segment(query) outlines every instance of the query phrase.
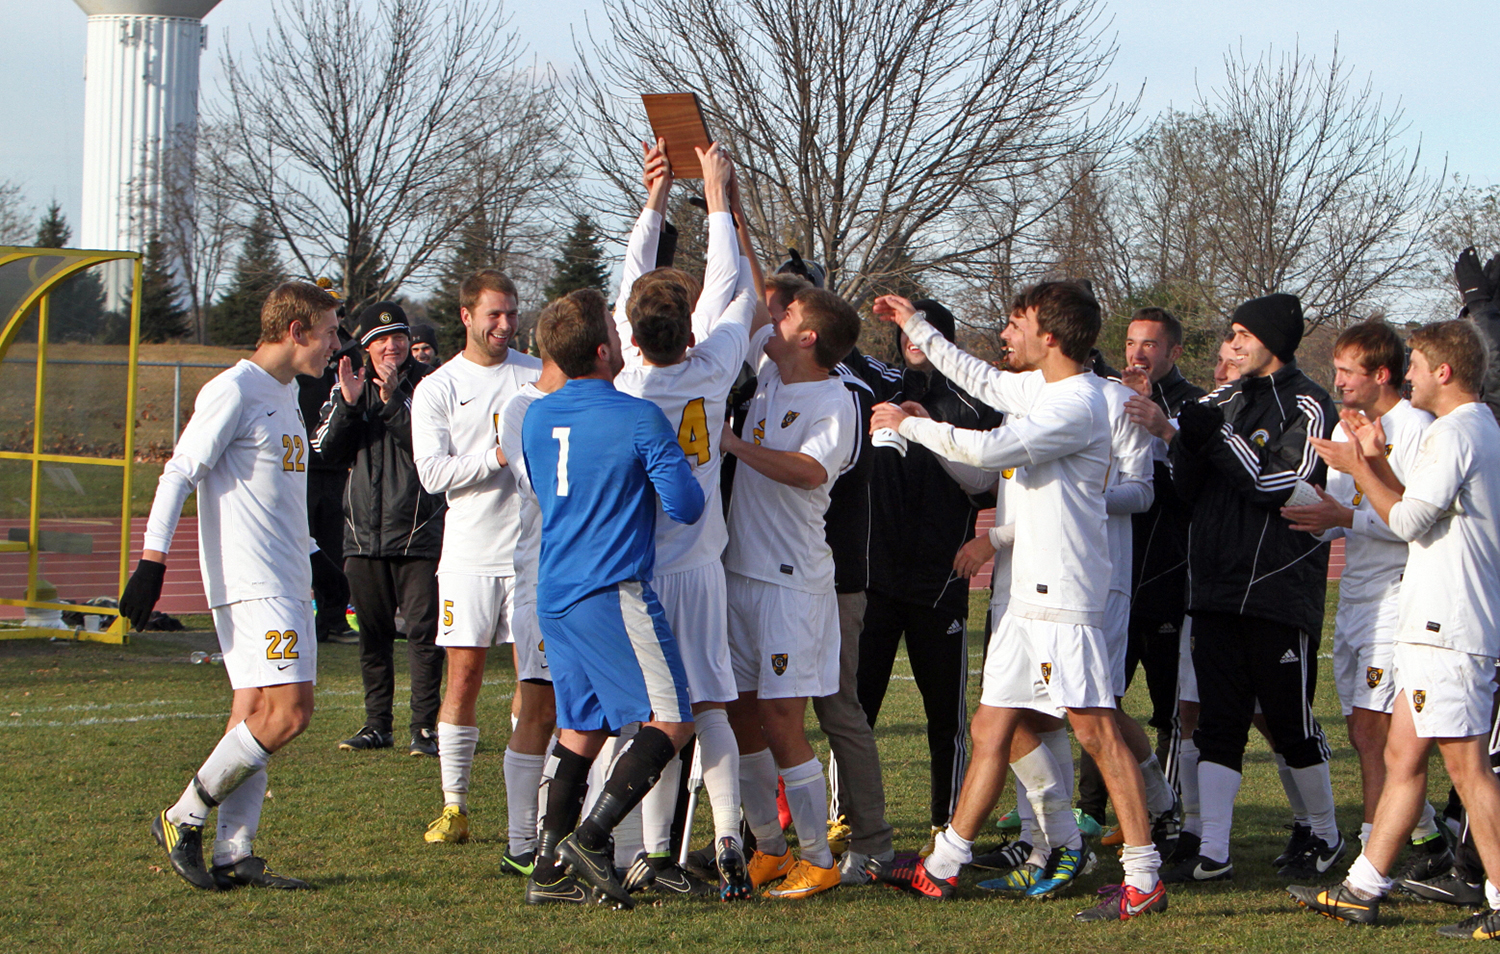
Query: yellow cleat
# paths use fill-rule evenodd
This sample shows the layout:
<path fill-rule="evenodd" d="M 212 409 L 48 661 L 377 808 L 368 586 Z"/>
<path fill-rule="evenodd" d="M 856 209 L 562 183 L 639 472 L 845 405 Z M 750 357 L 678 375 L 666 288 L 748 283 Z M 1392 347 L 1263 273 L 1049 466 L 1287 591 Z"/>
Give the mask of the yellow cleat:
<path fill-rule="evenodd" d="M 929 838 L 919 851 L 919 858 L 925 858 L 931 855 L 935 850 L 936 837 L 944 830 L 946 826 L 932 826 L 930 832 Z"/>
<path fill-rule="evenodd" d="M 445 806 L 440 817 L 430 823 L 424 835 L 424 841 L 428 843 L 463 843 L 469 841 L 470 831 L 467 815 L 456 806 L 452 804 Z"/>
<path fill-rule="evenodd" d="M 828 821 L 827 838 L 828 845 L 833 854 L 840 855 L 848 851 L 848 841 L 853 831 L 845 822 L 845 816 L 841 815 L 837 819 Z"/>
<path fill-rule="evenodd" d="M 795 860 L 789 847 L 783 855 L 769 855 L 759 850 L 755 850 L 747 867 L 752 887 L 757 888 L 786 877 L 793 868 Z"/>
<path fill-rule="evenodd" d="M 768 896 L 775 898 L 795 899 L 807 897 L 840 886 L 840 873 L 837 867 L 824 868 L 813 865 L 805 860 L 798 860 L 779 887 L 767 891 Z"/>
<path fill-rule="evenodd" d="M 1124 845 L 1124 839 L 1123 828 L 1117 826 L 1104 834 L 1098 843 L 1102 846 L 1122 848 Z"/>

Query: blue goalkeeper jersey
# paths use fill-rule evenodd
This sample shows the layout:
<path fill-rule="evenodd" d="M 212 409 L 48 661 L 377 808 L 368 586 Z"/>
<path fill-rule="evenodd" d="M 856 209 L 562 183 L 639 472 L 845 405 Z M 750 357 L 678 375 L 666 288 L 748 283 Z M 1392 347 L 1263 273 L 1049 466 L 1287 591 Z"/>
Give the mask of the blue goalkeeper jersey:
<path fill-rule="evenodd" d="M 572 380 L 556 392 L 534 401 L 526 412 L 522 429 L 522 454 L 543 517 L 536 610 L 541 617 L 558 617 L 587 595 L 627 580 L 650 581 L 655 561 L 655 507 L 659 495 L 665 514 L 681 523 L 695 523 L 702 515 L 706 499 L 664 414 L 653 403 L 618 392 L 609 381 L 587 378 Z"/>

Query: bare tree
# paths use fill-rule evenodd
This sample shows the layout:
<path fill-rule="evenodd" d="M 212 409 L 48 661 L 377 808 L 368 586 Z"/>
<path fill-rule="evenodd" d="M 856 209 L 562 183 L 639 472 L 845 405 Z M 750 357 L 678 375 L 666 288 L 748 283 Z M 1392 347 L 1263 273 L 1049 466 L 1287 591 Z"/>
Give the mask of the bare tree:
<path fill-rule="evenodd" d="M 1443 195 L 1441 210 L 1435 221 L 1431 238 L 1433 257 L 1430 267 L 1433 287 L 1441 290 L 1431 305 L 1431 318 L 1453 317 L 1462 304 L 1453 276 L 1453 264 L 1462 250 L 1470 246 L 1477 247 L 1482 261 L 1487 261 L 1491 255 L 1500 254 L 1500 185 L 1481 187 L 1456 177 Z"/>
<path fill-rule="evenodd" d="M 610 190 L 599 205 L 631 216 L 639 193 L 639 140 L 648 133 L 638 93 L 689 90 L 699 95 L 713 134 L 728 144 L 740 169 L 747 214 L 763 246 L 791 245 L 828 267 L 830 286 L 854 302 L 925 273 L 971 279 L 986 272 L 1012 235 L 972 228 L 998 195 L 1029 194 L 1032 186 L 1081 153 L 1107 154 L 1135 108 L 1116 103 L 1102 81 L 1115 49 L 1101 38 L 1097 0 L 726 0 L 708 5 L 694 0 L 605 0 L 611 42 L 581 43 L 572 117 L 580 147 Z"/>
<path fill-rule="evenodd" d="M 20 246 L 29 244 L 35 230 L 32 208 L 26 204 L 22 188 L 19 184 L 0 180 L 0 245 Z"/>
<path fill-rule="evenodd" d="M 513 219 L 536 204 L 531 200 L 555 185 L 565 169 L 550 85 L 516 67 L 522 49 L 500 6 L 478 0 L 380 0 L 371 13 L 353 0 L 278 0 L 270 30 L 245 55 L 224 52 L 225 87 L 221 101 L 209 105 L 210 126 L 218 133 L 213 172 L 251 216 L 263 212 L 301 273 L 342 275 L 354 310 L 376 297 L 390 297 L 404 282 L 431 276 L 434 256 L 455 241 L 462 225 L 480 211 L 515 232 Z"/>

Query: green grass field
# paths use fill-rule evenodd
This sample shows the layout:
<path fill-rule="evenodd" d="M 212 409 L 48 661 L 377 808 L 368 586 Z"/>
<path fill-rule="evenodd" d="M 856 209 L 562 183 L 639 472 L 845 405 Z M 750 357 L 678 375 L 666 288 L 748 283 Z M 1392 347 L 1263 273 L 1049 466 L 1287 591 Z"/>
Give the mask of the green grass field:
<path fill-rule="evenodd" d="M 1066 899 L 1026 903 L 988 898 L 966 873 L 959 901 L 939 906 L 881 888 L 840 889 L 803 902 L 674 902 L 633 911 L 531 909 L 521 903 L 522 882 L 497 873 L 505 842 L 501 757 L 507 734 L 510 667 L 494 666 L 481 702 L 481 739 L 471 811 L 478 841 L 461 847 L 424 845 L 421 831 L 440 808 L 437 762 L 395 751 L 370 754 L 337 752 L 334 745 L 363 721 L 356 646 L 321 646 L 318 710 L 311 729 L 272 762 L 271 790 L 257 847 L 279 870 L 315 881 L 320 891 L 207 893 L 190 889 L 167 868 L 147 829 L 152 814 L 172 801 L 222 732 L 230 693 L 221 667 L 188 664 L 189 651 L 213 648 L 211 635 L 137 636 L 128 647 L 27 641 L 0 643 L 0 799 L 11 806 L 0 823 L 0 951 L 380 951 L 839 951 L 1254 951 L 1409 952 L 1447 947 L 1432 928 L 1458 920 L 1457 910 L 1413 903 L 1390 906 L 1379 929 L 1353 929 L 1294 909 L 1268 863 L 1284 842 L 1287 813 L 1268 751 L 1253 741 L 1234 829 L 1235 883 L 1175 890 L 1168 914 L 1128 924 L 1075 925 L 1069 915 L 1092 902 L 1095 888 L 1119 878 L 1119 863 L 1111 856 Z M 897 851 L 913 851 L 926 839 L 927 766 L 921 706 L 903 656 L 878 731 Z M 1318 711 L 1335 750 L 1334 778 L 1343 830 L 1358 831 L 1358 779 L 1325 660 Z M 982 604 L 971 623 L 971 706 L 977 698 Z M 1447 780 L 1435 771 L 1431 793 L 1443 797 Z M 1133 713 L 1143 711 L 1139 688 L 1126 703 Z M 707 805 L 699 811 L 701 844 Z"/>

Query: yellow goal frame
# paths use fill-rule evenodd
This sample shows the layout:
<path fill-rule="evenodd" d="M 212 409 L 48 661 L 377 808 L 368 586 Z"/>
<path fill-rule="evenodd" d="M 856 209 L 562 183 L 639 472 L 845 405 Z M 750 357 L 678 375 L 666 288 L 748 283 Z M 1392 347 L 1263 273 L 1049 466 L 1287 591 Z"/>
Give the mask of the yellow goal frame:
<path fill-rule="evenodd" d="M 118 591 L 123 591 L 129 573 L 132 480 L 140 318 L 143 273 L 142 254 L 134 252 L 0 246 L 0 269 L 24 267 L 33 285 L 8 314 L 0 313 L 0 360 L 5 357 L 32 308 L 37 308 L 38 327 L 33 432 L 33 445 L 31 453 L 0 451 L 0 459 L 30 462 L 31 468 L 29 527 L 27 541 L 0 540 L 0 553 L 28 553 L 26 599 L 0 598 L 0 605 L 46 610 L 79 611 L 78 605 L 38 601 L 37 590 L 40 545 L 40 473 L 42 463 L 118 466 L 123 470 Z M 43 453 L 45 383 L 47 372 L 48 327 L 51 293 L 70 277 L 90 267 L 114 261 L 132 261 L 132 283 L 127 380 L 126 414 L 121 457 L 115 458 L 51 454 Z M 0 629 L 0 639 L 63 638 L 117 644 L 129 643 L 129 627 L 116 608 L 89 607 L 88 614 L 115 617 L 110 626 L 100 632 L 32 627 Z"/>

